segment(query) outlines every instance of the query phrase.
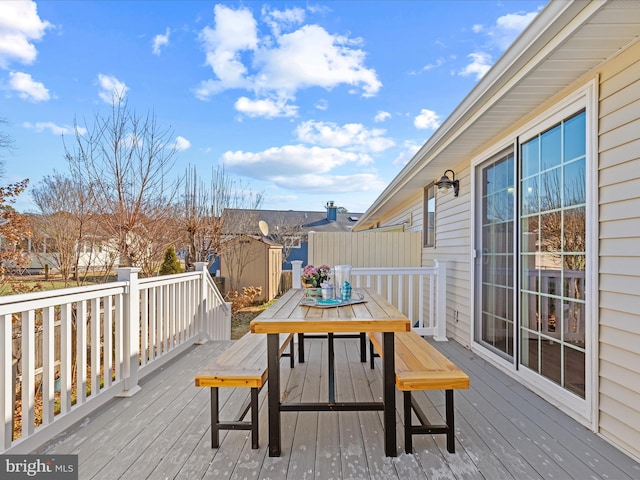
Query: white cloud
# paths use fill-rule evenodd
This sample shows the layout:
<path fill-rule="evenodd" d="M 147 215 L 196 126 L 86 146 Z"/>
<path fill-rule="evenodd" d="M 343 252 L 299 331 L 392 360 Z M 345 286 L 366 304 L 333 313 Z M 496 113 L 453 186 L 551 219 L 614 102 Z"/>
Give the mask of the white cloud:
<path fill-rule="evenodd" d="M 286 100 L 274 100 L 270 99 L 256 100 L 252 100 L 246 97 L 241 97 L 236 101 L 235 106 L 236 110 L 250 117 L 264 117 L 268 118 L 283 117 L 293 117 L 297 116 L 298 107 L 287 104 Z"/>
<path fill-rule="evenodd" d="M 538 12 L 528 12 L 524 13 L 514 13 L 505 15 L 498 18 L 495 25 L 489 29 L 488 34 L 494 44 L 501 50 L 506 50 L 537 15 Z"/>
<path fill-rule="evenodd" d="M 335 148 L 308 147 L 301 145 L 288 145 L 280 147 L 273 147 L 258 153 L 237 151 L 223 153 L 224 164 L 232 171 L 239 174 L 259 179 L 271 179 L 279 174 L 296 176 L 313 173 L 317 174 L 329 172 L 333 169 L 348 163 L 367 164 L 373 160 L 366 154 L 345 151 Z"/>
<path fill-rule="evenodd" d="M 53 122 L 37 122 L 34 124 L 30 122 L 25 122 L 22 124 L 23 128 L 32 129 L 37 132 L 40 133 L 46 130 L 50 131 L 53 135 L 69 135 L 77 133 L 81 135 L 85 135 L 87 133 L 87 129 L 82 127 L 77 127 L 66 125 L 61 126 L 56 124 Z"/>
<path fill-rule="evenodd" d="M 271 29 L 271 35 L 259 36 L 258 24 L 250 10 L 243 6 L 235 10 L 222 5 L 214 7 L 214 27 L 205 27 L 200 35 L 206 54 L 206 63 L 211 67 L 216 78 L 203 81 L 195 91 L 196 96 L 203 100 L 228 89 L 244 89 L 252 92 L 259 98 L 285 98 L 292 100 L 298 90 L 313 87 L 321 87 L 329 90 L 343 84 L 367 97 L 376 95 L 382 85 L 375 71 L 364 66 L 366 54 L 359 48 L 363 42 L 359 39 L 330 34 L 323 28 L 317 25 L 304 25 L 296 30 L 297 25 L 304 21 L 304 11 L 298 8 L 281 11 L 277 10 L 263 9 L 264 19 Z"/>
<path fill-rule="evenodd" d="M 159 56 L 161 52 L 161 48 L 169 44 L 170 29 L 167 28 L 164 35 L 158 34 L 153 38 L 152 45 L 152 53 Z"/>
<path fill-rule="evenodd" d="M 204 100 L 215 94 L 230 88 L 250 88 L 250 80 L 245 77 L 248 69 L 242 64 L 241 55 L 243 51 L 255 51 L 258 45 L 257 30 L 257 24 L 251 12 L 245 8 L 234 10 L 222 5 L 216 5 L 214 8 L 215 28 L 205 27 L 199 35 L 206 52 L 206 62 L 212 69 L 218 80 L 209 80 L 202 82 L 196 92 L 197 97 Z"/>
<path fill-rule="evenodd" d="M 490 54 L 483 52 L 477 52 L 467 55 L 473 61 L 463 69 L 459 74 L 463 76 L 475 75 L 477 80 L 481 79 L 492 66 L 492 58 Z"/>
<path fill-rule="evenodd" d="M 231 172 L 258 180 L 271 182 L 275 187 L 291 190 L 325 194 L 338 193 L 346 193 L 362 191 L 380 191 L 384 188 L 385 184 L 376 173 L 358 173 L 351 175 L 333 175 L 328 173 L 333 169 L 349 163 L 370 163 L 369 156 L 346 152 L 333 148 L 306 147 L 299 145 L 289 145 L 278 148 L 272 148 L 258 153 L 244 152 L 226 152 L 222 158 L 226 169 Z"/>
<path fill-rule="evenodd" d="M 393 160 L 392 165 L 401 167 L 405 165 L 409 162 L 422 146 L 422 144 L 415 143 L 410 141 L 406 141 L 403 145 L 403 149 L 397 157 Z"/>
<path fill-rule="evenodd" d="M 264 21 L 268 24 L 275 35 L 279 35 L 282 28 L 290 28 L 296 25 L 303 23 L 305 18 L 305 10 L 298 7 L 282 10 L 272 10 L 268 5 L 262 8 L 262 14 Z"/>
<path fill-rule="evenodd" d="M 176 151 L 183 151 L 187 150 L 192 147 L 191 146 L 191 142 L 185 138 L 181 136 L 177 136 L 176 141 L 174 146 Z"/>
<path fill-rule="evenodd" d="M 378 111 L 375 116 L 373 121 L 377 123 L 384 122 L 386 119 L 391 118 L 391 114 L 389 112 L 383 111 Z"/>
<path fill-rule="evenodd" d="M 431 110 L 425 109 L 421 109 L 420 114 L 414 118 L 414 126 L 419 129 L 431 129 L 436 130 L 440 125 L 440 119 L 439 115 L 435 112 Z"/>
<path fill-rule="evenodd" d="M 30 75 L 22 72 L 9 72 L 9 88 L 14 91 L 18 92 L 18 96 L 21 98 L 35 103 L 50 100 L 50 95 L 48 89 L 40 82 L 34 81 Z"/>
<path fill-rule="evenodd" d="M 116 78 L 116 77 L 102 74 L 98 74 L 98 78 L 99 86 L 101 90 L 98 94 L 103 101 L 111 105 L 124 98 L 129 88 L 122 82 Z"/>
<path fill-rule="evenodd" d="M 329 108 L 328 101 L 327 99 L 319 99 L 314 106 L 315 106 L 315 108 L 322 111 L 326 111 Z"/>
<path fill-rule="evenodd" d="M 472 32 L 485 36 L 489 39 L 483 50 L 476 51 L 466 56 L 472 60 L 465 68 L 457 73 L 462 76 L 469 76 L 474 75 L 476 80 L 480 80 L 487 72 L 491 68 L 493 61 L 490 51 L 501 53 L 509 47 L 536 16 L 538 12 L 520 12 L 507 14 L 497 18 L 495 24 L 488 27 L 480 24 L 476 24 L 472 26 Z"/>
<path fill-rule="evenodd" d="M 371 173 L 363 173 L 351 175 L 321 175 L 311 174 L 296 176 L 282 175 L 284 176 L 275 176 L 271 179 L 278 187 L 300 191 L 301 189 L 309 193 L 317 193 L 328 194 L 379 191 L 381 191 L 385 188 L 386 184 L 378 175 Z"/>
<path fill-rule="evenodd" d="M 386 131 L 382 129 L 368 129 L 361 124 L 352 123 L 340 126 L 331 122 L 317 122 L 312 120 L 301 123 L 296 129 L 296 134 L 299 140 L 303 142 L 325 147 L 343 148 L 349 151 L 370 152 L 380 152 L 385 150 L 394 146 L 396 144 L 391 139 L 384 137 Z"/>
<path fill-rule="evenodd" d="M 439 58 L 436 62 L 432 64 L 428 64 L 423 67 L 423 70 L 426 71 L 442 66 L 445 62 L 445 60 L 441 58 Z"/>
<path fill-rule="evenodd" d="M 256 79 L 255 85 L 258 90 L 268 89 L 287 92 L 293 94 L 299 89 L 317 86 L 329 90 L 341 84 L 362 88 L 362 96 L 368 97 L 376 95 L 381 86 L 375 71 L 364 67 L 365 52 L 355 47 L 360 44 L 360 40 L 331 35 L 319 25 L 306 25 L 291 33 L 284 34 L 278 38 L 278 44 L 276 48 L 260 50 L 258 60 L 263 67 Z"/>
<path fill-rule="evenodd" d="M 23 64 L 32 64 L 37 56 L 37 50 L 32 42 L 40 40 L 44 35 L 47 29 L 53 27 L 50 23 L 39 18 L 37 11 L 37 4 L 33 1 L 0 1 L 0 68 L 7 68 L 13 60 Z"/>

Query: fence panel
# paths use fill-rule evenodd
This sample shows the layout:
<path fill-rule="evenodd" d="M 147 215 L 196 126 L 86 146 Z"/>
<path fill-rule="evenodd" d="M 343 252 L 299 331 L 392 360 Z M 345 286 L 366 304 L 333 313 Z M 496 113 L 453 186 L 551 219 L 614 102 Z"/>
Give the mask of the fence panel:
<path fill-rule="evenodd" d="M 342 264 L 349 264 L 355 267 L 421 267 L 421 236 L 420 232 L 326 232 L 309 233 L 309 246 L 308 263 L 316 266 L 324 264 L 331 266 Z"/>

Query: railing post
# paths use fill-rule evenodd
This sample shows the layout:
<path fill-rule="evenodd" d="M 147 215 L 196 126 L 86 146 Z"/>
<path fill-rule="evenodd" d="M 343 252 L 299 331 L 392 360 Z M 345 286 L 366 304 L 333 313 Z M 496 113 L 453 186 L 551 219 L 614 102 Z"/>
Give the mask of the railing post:
<path fill-rule="evenodd" d="M 302 268 L 302 260 L 291 260 L 292 266 L 292 288 L 301 288 L 302 286 L 301 282 Z"/>
<path fill-rule="evenodd" d="M 200 299 L 198 315 L 198 333 L 199 339 L 194 343 L 199 344 L 205 344 L 208 340 L 208 326 L 206 321 L 206 317 L 208 309 L 207 286 L 207 277 L 209 273 L 207 269 L 207 262 L 195 262 L 195 271 L 201 272 L 200 287 Z"/>
<path fill-rule="evenodd" d="M 446 261 L 437 260 L 435 261 L 436 275 L 436 282 L 437 286 L 436 291 L 436 311 L 435 334 L 434 339 L 437 341 L 447 341 L 446 332 L 446 325 L 447 321 L 446 316 Z"/>
<path fill-rule="evenodd" d="M 12 373 L 12 328 L 11 315 L 2 315 L 0 318 L 0 344 L 2 348 L 0 352 L 0 412 L 3 417 L 3 423 L 0 433 L 0 452 L 7 450 L 12 445 L 13 419 L 15 397 L 14 390 L 15 380 Z"/>
<path fill-rule="evenodd" d="M 123 363 L 124 391 L 118 396 L 128 397 L 133 395 L 142 389 L 138 384 L 139 354 L 140 319 L 139 306 L 140 299 L 138 277 L 139 268 L 126 267 L 124 268 L 115 268 L 118 276 L 118 281 L 124 281 L 128 282 L 128 289 L 124 296 L 124 306 L 123 345 L 125 354 Z"/>

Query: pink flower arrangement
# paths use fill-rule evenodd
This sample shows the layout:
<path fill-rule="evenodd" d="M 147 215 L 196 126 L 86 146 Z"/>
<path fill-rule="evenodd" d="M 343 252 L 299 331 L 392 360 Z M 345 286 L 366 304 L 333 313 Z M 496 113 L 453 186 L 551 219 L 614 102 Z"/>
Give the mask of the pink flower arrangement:
<path fill-rule="evenodd" d="M 308 265 L 304 267 L 302 274 L 302 280 L 308 287 L 319 288 L 322 282 L 324 282 L 328 280 L 330 269 L 327 265 L 322 265 L 316 268 L 312 265 Z"/>

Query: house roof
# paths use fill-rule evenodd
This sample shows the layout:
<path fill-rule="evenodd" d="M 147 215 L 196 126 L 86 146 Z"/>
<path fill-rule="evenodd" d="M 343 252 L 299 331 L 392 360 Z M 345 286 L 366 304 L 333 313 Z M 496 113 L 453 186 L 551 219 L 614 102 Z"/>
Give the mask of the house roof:
<path fill-rule="evenodd" d="M 259 233 L 258 221 L 263 221 L 268 224 L 271 232 L 281 226 L 301 226 L 301 230 L 305 233 L 313 232 L 346 232 L 351 230 L 362 214 L 358 213 L 336 213 L 336 221 L 328 221 L 327 212 L 309 211 L 256 210 L 240 209 L 225 209 L 223 213 L 223 223 L 226 233 Z M 240 232 L 237 230 L 243 228 L 243 224 L 248 222 L 237 220 L 251 218 L 249 225 L 253 231 L 247 232 Z"/>
<path fill-rule="evenodd" d="M 595 0 L 588 2 L 581 0 L 551 0 L 517 39 L 380 195 L 355 226 L 355 231 L 370 228 L 404 204 L 409 204 L 422 192 L 425 186 L 441 176 L 443 172 L 478 154 L 497 136 L 519 126 L 532 111 L 587 75 L 592 75 L 597 67 L 637 41 L 640 34 L 640 10 L 638 0 Z"/>

